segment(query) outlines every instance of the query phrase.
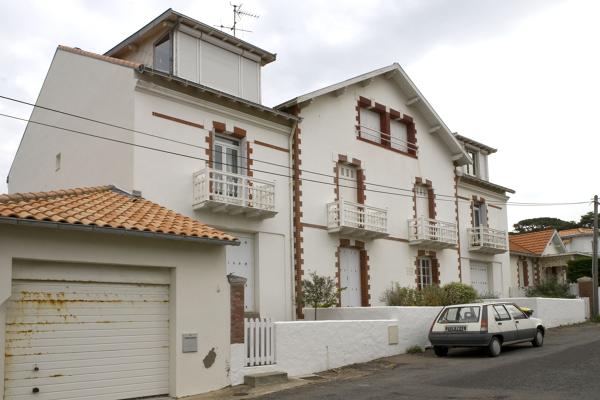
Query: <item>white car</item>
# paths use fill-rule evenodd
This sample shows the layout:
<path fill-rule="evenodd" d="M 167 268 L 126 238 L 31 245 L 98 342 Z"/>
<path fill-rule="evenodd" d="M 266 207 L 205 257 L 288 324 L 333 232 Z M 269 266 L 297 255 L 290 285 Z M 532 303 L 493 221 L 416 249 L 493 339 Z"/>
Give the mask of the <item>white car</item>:
<path fill-rule="evenodd" d="M 453 305 L 444 307 L 434 321 L 430 329 L 429 338 L 436 355 L 442 357 L 447 355 L 449 348 L 458 347 L 488 347 L 490 356 L 494 357 L 500 354 L 502 346 L 525 342 L 531 342 L 535 348 L 543 345 L 545 329 L 541 320 L 530 316 L 532 312 L 525 312 L 515 304 L 503 302 L 486 302 L 469 304 Z"/>

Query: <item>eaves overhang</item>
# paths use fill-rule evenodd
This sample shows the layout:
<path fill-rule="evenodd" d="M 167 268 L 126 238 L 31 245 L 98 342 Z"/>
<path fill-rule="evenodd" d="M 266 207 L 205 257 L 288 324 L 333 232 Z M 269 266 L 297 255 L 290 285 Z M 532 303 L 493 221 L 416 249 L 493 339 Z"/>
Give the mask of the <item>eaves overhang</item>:
<path fill-rule="evenodd" d="M 193 88 L 203 93 L 207 94 L 234 104 L 236 104 L 260 113 L 264 113 L 276 119 L 284 120 L 288 125 L 300 120 L 300 118 L 292 114 L 262 105 L 218 90 L 189 80 L 142 65 L 137 70 L 139 74 L 157 78 L 166 83 L 176 83 L 184 87 Z"/>
<path fill-rule="evenodd" d="M 280 104 L 274 107 L 276 109 L 287 109 L 293 106 L 297 105 L 301 106 L 312 101 L 314 98 L 342 90 L 347 87 L 352 85 L 371 81 L 376 77 L 383 76 L 397 83 L 409 99 L 405 106 L 415 108 L 420 111 L 430 126 L 429 133 L 434 135 L 438 135 L 448 148 L 452 156 L 453 162 L 457 165 L 465 165 L 471 163 L 471 160 L 460 142 L 456 139 L 454 134 L 448 127 L 398 63 L 394 63 L 390 65 L 343 81 L 294 98 Z"/>
<path fill-rule="evenodd" d="M 116 235 L 131 237 L 138 237 L 162 239 L 217 245 L 232 245 L 236 246 L 240 245 L 239 239 L 231 240 L 226 240 L 214 238 L 191 236 L 141 231 L 117 228 L 103 227 L 92 225 L 74 224 L 61 222 L 47 221 L 42 221 L 29 219 L 9 217 L 0 217 L 0 224 L 7 225 L 14 225 L 27 227 L 50 228 L 69 231 L 88 232 L 102 233 Z"/>

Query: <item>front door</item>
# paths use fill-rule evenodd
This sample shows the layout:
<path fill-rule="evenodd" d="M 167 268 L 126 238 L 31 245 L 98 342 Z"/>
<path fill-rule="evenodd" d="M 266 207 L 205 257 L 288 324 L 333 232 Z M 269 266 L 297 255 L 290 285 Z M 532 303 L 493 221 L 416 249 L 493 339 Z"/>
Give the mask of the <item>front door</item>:
<path fill-rule="evenodd" d="M 214 194 L 235 199 L 243 195 L 241 189 L 242 183 L 241 178 L 237 175 L 241 175 L 240 160 L 240 141 L 219 136 L 215 136 L 214 152 L 213 156 L 214 160 L 214 169 L 217 171 L 223 171 L 225 174 L 214 173 L 214 177 L 215 183 Z"/>
<path fill-rule="evenodd" d="M 489 265 L 485 263 L 475 262 L 471 262 L 470 265 L 471 280 L 471 284 L 476 290 L 480 295 L 482 295 L 490 292 L 489 277 Z"/>
<path fill-rule="evenodd" d="M 244 294 L 245 312 L 252 312 L 256 311 L 255 304 L 254 279 L 254 237 L 247 234 L 234 234 L 240 241 L 240 246 L 226 246 L 226 254 L 227 274 L 232 274 L 246 278 Z"/>
<path fill-rule="evenodd" d="M 340 248 L 340 287 L 345 289 L 341 293 L 341 307 L 358 307 L 362 306 L 361 297 L 360 260 L 360 255 L 359 250 L 351 248 Z"/>

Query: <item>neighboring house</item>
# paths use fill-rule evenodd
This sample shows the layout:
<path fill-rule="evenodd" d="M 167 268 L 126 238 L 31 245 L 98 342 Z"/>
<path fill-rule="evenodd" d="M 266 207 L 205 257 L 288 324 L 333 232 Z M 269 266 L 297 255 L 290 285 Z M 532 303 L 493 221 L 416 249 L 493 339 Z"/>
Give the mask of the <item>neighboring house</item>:
<path fill-rule="evenodd" d="M 558 232 L 568 252 L 577 252 L 590 255 L 591 256 L 593 249 L 593 230 L 590 228 L 576 228 L 572 229 L 562 230 Z"/>
<path fill-rule="evenodd" d="M 294 139 L 294 239 L 296 287 L 300 290 L 302 278 L 310 271 L 335 277 L 342 290 L 339 302 L 341 306 L 382 305 L 381 295 L 393 282 L 415 287 L 459 281 L 474 283 L 481 292 L 496 292 L 505 296 L 508 292 L 509 270 L 506 227 L 506 206 L 497 206 L 487 212 L 485 201 L 506 202 L 508 189 L 487 182 L 486 156 L 490 148 L 452 133 L 398 64 L 388 66 L 292 99 L 276 107 L 301 117 Z M 474 171 L 474 177 L 464 175 L 461 170 Z"/>
<path fill-rule="evenodd" d="M 510 274 L 507 235 L 508 228 L 506 203 L 509 199 L 508 194 L 513 194 L 514 190 L 489 182 L 488 156 L 498 150 L 458 134 L 454 136 L 462 143 L 472 162 L 456 169 L 458 209 L 460 233 L 460 250 L 462 277 L 463 281 L 469 282 L 482 294 L 507 295 L 510 284 Z"/>
<path fill-rule="evenodd" d="M 130 195 L 112 186 L 45 192 L 0 195 L 0 398 L 6 400 L 29 399 L 115 399 L 165 395 L 180 397 L 209 391 L 228 385 L 227 369 L 230 363 L 230 291 L 225 262 L 225 245 L 240 244 L 235 238 L 142 198 Z"/>
<path fill-rule="evenodd" d="M 63 46 L 57 49 L 37 101 L 38 108 L 34 109 L 27 127 L 8 176 L 9 193 L 113 183 L 127 191 L 135 191 L 178 212 L 233 234 L 241 240 L 241 246 L 227 248 L 227 271 L 246 278 L 245 308 L 247 313 L 280 320 L 292 319 L 293 313 L 290 167 L 290 141 L 298 117 L 261 105 L 261 68 L 275 60 L 275 55 L 172 10 L 168 10 L 103 55 Z M 113 142 L 78 134 L 72 130 L 125 142 Z M 51 128 L 47 125 L 55 125 L 72 131 Z M 63 111 L 59 114 L 46 108 Z"/>
<path fill-rule="evenodd" d="M 566 274 L 568 266 L 568 262 L 578 256 L 585 256 L 585 253 L 577 251 L 570 251 L 565 245 L 559 233 L 553 229 L 542 231 L 509 235 L 511 272 L 511 288 L 514 294 L 518 294 L 519 289 L 526 288 L 550 280 L 556 280 L 560 282 L 566 282 Z"/>

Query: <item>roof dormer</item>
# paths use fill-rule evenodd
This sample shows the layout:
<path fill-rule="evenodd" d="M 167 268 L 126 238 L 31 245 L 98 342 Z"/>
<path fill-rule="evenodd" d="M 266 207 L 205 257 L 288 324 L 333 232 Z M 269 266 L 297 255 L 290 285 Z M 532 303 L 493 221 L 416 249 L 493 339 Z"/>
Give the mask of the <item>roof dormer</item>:
<path fill-rule="evenodd" d="M 136 62 L 161 73 L 172 75 L 257 103 L 261 103 L 261 67 L 275 60 L 276 55 L 212 27 L 169 9 L 151 22 L 107 52 L 104 55 Z"/>

